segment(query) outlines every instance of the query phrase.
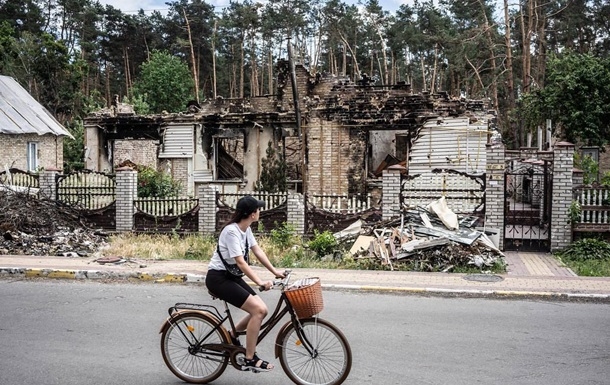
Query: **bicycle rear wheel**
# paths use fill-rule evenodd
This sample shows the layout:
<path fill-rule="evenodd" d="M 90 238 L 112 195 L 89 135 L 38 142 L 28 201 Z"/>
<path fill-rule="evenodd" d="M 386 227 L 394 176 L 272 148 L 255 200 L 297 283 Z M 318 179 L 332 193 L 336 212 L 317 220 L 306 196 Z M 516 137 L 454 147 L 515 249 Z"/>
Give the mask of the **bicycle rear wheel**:
<path fill-rule="evenodd" d="M 295 383 L 301 385 L 338 385 L 344 382 L 351 370 L 352 356 L 350 345 L 341 331 L 328 321 L 316 318 L 300 319 L 300 326 L 298 326 L 308 342 L 312 345 L 313 350 L 311 354 L 306 347 L 306 343 L 299 336 L 293 323 L 283 329 L 277 340 L 280 351 L 279 357 L 282 368 L 290 379 Z"/>
<path fill-rule="evenodd" d="M 207 351 L 203 348 L 195 349 L 194 346 L 205 337 L 204 344 L 218 344 L 229 343 L 226 335 L 221 328 L 214 330 L 218 322 L 215 318 L 204 313 L 194 312 L 188 312 L 177 315 L 169 325 L 162 331 L 161 340 L 161 352 L 164 360 L 169 369 L 179 378 L 185 382 L 203 384 L 213 381 L 223 373 L 227 366 L 229 358 L 216 351 Z"/>

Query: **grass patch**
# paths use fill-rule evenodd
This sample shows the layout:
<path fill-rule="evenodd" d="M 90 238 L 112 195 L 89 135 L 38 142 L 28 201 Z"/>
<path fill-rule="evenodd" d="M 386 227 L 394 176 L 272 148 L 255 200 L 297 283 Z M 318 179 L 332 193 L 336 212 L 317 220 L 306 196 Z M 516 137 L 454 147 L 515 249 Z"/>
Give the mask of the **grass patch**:
<path fill-rule="evenodd" d="M 573 243 L 564 249 L 554 254 L 558 259 L 580 276 L 589 276 L 602 277 L 610 276 L 610 244 L 602 240 L 594 238 L 584 238 Z"/>
<path fill-rule="evenodd" d="M 110 247 L 103 252 L 110 256 L 119 256 L 123 258 L 137 258 L 151 260 L 173 260 L 177 259 L 198 260 L 209 260 L 216 246 L 215 239 L 211 237 L 204 237 L 197 235 L 189 235 L 185 236 L 158 234 L 136 234 L 124 233 L 111 236 L 109 241 Z"/>
<path fill-rule="evenodd" d="M 579 276 L 604 277 L 610 277 L 610 259 L 600 260 L 576 261 L 570 260 L 566 260 L 568 261 L 562 259 L 563 262 Z"/>
<path fill-rule="evenodd" d="M 404 262 L 394 263 L 392 267 L 382 264 L 378 258 L 354 258 L 346 251 L 337 251 L 335 255 L 320 257 L 318 251 L 309 247 L 309 243 L 301 237 L 275 233 L 267 236 L 260 235 L 256 237 L 259 244 L 275 267 L 280 269 L 295 268 L 367 270 L 388 271 L 392 269 L 396 271 L 419 271 L 415 265 Z M 199 235 L 155 234 L 141 234 L 121 233 L 110 237 L 108 249 L 104 250 L 105 256 L 116 256 L 129 259 L 162 260 L 192 260 L 209 261 L 216 248 L 217 239 L 213 237 L 203 237 Z M 450 271 L 457 273 L 480 273 L 481 269 L 471 266 L 458 266 Z M 500 264 L 488 269 L 494 273 L 505 272 L 505 265 Z M 252 264 L 260 266 L 256 258 L 251 258 Z"/>

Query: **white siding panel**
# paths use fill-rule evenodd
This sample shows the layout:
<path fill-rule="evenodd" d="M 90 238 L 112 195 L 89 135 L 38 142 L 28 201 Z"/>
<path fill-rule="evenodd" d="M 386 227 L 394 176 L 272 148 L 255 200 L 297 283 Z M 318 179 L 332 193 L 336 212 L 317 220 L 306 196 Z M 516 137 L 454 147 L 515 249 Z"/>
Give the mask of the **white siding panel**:
<path fill-rule="evenodd" d="M 166 128 L 164 136 L 162 151 L 159 156 L 159 158 L 190 158 L 193 156 L 194 148 L 194 139 L 193 137 L 194 125 L 188 125 L 186 126 L 170 126 Z"/>
<path fill-rule="evenodd" d="M 414 143 L 410 154 L 409 169 L 409 174 L 413 175 L 424 173 L 436 168 L 452 169 L 469 173 L 480 173 L 485 171 L 487 134 L 487 123 L 482 121 L 475 125 L 470 125 L 468 118 L 446 118 L 440 121 L 431 121 L 425 124 L 420 131 L 418 139 Z"/>

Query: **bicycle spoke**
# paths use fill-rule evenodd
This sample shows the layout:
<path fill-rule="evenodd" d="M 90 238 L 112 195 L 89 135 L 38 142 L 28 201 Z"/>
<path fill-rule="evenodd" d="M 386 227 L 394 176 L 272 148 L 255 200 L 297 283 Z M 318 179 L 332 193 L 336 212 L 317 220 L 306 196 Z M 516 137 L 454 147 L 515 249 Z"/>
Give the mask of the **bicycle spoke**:
<path fill-rule="evenodd" d="M 167 365 L 176 376 L 187 382 L 205 383 L 212 381 L 222 374 L 227 365 L 228 357 L 222 355 L 221 353 L 200 348 L 195 351 L 195 346 L 205 337 L 205 344 L 221 344 L 226 342 L 219 329 L 215 329 L 215 320 L 199 313 L 179 315 L 162 335 L 162 355 Z"/>
<path fill-rule="evenodd" d="M 351 351 L 344 337 L 331 323 L 317 319 L 312 319 L 301 322 L 299 334 L 292 325 L 287 331 L 281 343 L 282 352 L 280 359 L 282 366 L 290 378 L 297 384 L 310 385 L 337 385 L 343 382 L 351 369 Z M 301 340 L 300 333 L 306 341 Z"/>

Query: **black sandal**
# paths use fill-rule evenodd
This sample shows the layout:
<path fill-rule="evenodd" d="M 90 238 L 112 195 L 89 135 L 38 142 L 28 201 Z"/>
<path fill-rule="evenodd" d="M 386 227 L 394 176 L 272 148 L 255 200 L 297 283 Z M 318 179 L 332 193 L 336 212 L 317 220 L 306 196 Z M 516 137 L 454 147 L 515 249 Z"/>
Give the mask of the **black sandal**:
<path fill-rule="evenodd" d="M 249 370 L 256 373 L 261 372 L 266 372 L 271 371 L 274 367 L 270 367 L 270 363 L 261 359 L 255 354 L 253 359 L 244 359 L 245 363 L 242 368 L 243 371 Z"/>

